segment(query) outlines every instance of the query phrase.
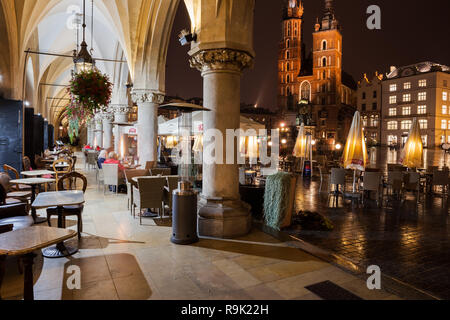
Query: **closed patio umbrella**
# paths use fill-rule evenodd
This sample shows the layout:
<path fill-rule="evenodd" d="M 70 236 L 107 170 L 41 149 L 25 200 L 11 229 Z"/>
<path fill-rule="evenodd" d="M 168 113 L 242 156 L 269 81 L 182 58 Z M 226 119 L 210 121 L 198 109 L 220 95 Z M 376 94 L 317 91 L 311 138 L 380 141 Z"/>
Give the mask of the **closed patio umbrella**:
<path fill-rule="evenodd" d="M 302 124 L 299 130 L 298 136 L 296 142 L 293 152 L 293 155 L 297 158 L 306 158 L 307 154 L 307 137 L 305 133 L 305 129 L 303 124 Z"/>
<path fill-rule="evenodd" d="M 402 150 L 400 158 L 400 162 L 405 166 L 409 168 L 419 168 L 423 167 L 423 144 L 420 132 L 419 124 L 416 117 L 413 121 L 406 144 Z"/>
<path fill-rule="evenodd" d="M 353 120 L 348 136 L 344 150 L 342 159 L 344 168 L 354 170 L 353 191 L 355 194 L 356 170 L 365 171 L 365 168 L 368 162 L 368 158 L 367 149 L 364 136 L 363 128 L 361 124 L 361 117 L 359 111 L 356 111 Z"/>

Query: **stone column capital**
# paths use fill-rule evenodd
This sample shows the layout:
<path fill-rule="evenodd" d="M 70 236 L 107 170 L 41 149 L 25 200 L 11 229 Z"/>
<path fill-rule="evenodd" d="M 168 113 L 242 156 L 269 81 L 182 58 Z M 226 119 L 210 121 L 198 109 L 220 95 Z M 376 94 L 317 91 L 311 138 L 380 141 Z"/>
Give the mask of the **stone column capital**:
<path fill-rule="evenodd" d="M 133 102 L 138 103 L 136 104 L 145 103 L 162 104 L 164 101 L 165 96 L 164 93 L 148 89 L 133 89 L 131 95 Z"/>
<path fill-rule="evenodd" d="M 130 106 L 126 104 L 113 104 L 111 105 L 110 105 L 108 110 L 114 115 L 115 114 L 128 114 L 131 110 Z"/>
<path fill-rule="evenodd" d="M 204 74 L 217 71 L 229 71 L 241 73 L 245 68 L 249 68 L 253 66 L 253 57 L 249 53 L 242 51 L 224 48 L 220 49 L 203 50 L 196 53 L 190 58 L 190 67 L 197 69 Z"/>

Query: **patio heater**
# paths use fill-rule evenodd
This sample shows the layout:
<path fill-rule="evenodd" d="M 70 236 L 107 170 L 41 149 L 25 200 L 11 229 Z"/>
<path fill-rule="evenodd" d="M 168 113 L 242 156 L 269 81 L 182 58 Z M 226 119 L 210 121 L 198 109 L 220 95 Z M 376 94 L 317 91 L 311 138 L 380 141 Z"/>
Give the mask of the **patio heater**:
<path fill-rule="evenodd" d="M 179 167 L 179 173 L 181 180 L 178 184 L 178 189 L 173 191 L 173 202 L 172 225 L 173 231 L 171 241 L 176 244 L 185 245 L 198 242 L 197 225 L 197 193 L 193 188 L 191 180 L 192 154 L 192 150 L 191 139 L 193 135 L 192 124 L 192 113 L 195 111 L 210 111 L 198 105 L 183 103 L 175 103 L 164 105 L 159 108 L 166 110 L 177 111 L 179 116 L 178 119 L 178 126 L 179 146 L 181 149 L 181 155 L 178 150 L 177 158 Z"/>

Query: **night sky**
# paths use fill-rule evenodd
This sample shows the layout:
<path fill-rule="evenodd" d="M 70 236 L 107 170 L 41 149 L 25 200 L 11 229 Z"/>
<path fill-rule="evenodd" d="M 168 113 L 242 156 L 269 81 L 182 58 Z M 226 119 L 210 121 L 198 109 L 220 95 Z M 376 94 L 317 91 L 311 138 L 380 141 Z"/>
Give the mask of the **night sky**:
<path fill-rule="evenodd" d="M 371 74 L 376 71 L 387 73 L 391 65 L 402 66 L 424 61 L 432 61 L 450 66 L 450 0 L 334 0 L 336 15 L 342 26 L 344 53 L 344 69 L 358 81 L 364 73 Z M 254 48 L 257 54 L 254 69 L 245 71 L 242 81 L 241 101 L 250 104 L 258 103 L 259 107 L 275 109 L 277 98 L 277 70 L 278 48 L 281 32 L 281 19 L 284 0 L 256 0 Z M 202 79 L 199 72 L 189 68 L 187 51 L 189 46 L 181 47 L 178 41 L 178 35 L 181 30 L 189 27 L 189 19 L 184 4 L 181 4 L 175 21 L 168 54 L 166 91 L 168 95 L 186 98 L 202 96 Z M 304 0 L 305 11 L 304 18 L 304 33 L 307 51 L 311 50 L 312 32 L 317 17 L 322 17 L 324 6 L 324 0 Z M 368 6 L 373 4 L 380 6 L 382 14 L 382 29 L 375 31 L 366 29 L 367 16 L 366 11 Z"/>

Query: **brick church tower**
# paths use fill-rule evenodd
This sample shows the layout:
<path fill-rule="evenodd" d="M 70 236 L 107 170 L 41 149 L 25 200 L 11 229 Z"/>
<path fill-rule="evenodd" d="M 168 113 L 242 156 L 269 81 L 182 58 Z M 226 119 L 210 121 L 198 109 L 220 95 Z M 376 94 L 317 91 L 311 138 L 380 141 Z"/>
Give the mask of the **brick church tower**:
<path fill-rule="evenodd" d="M 297 82 L 297 78 L 302 66 L 303 43 L 302 32 L 302 27 L 304 8 L 301 0 L 288 0 L 283 11 L 282 34 L 282 38 L 280 43 L 279 58 L 279 82 L 278 105 L 281 112 L 294 111 L 299 99 L 299 86 Z"/>

